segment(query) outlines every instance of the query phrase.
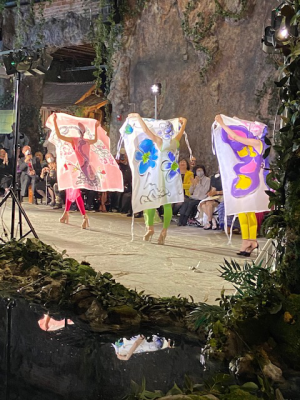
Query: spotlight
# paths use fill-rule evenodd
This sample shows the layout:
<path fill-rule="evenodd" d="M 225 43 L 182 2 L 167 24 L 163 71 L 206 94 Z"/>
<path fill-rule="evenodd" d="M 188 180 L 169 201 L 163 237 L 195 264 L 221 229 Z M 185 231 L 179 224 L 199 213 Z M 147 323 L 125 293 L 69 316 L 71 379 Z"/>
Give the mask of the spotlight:
<path fill-rule="evenodd" d="M 295 9 L 287 2 L 282 2 L 277 8 L 272 10 L 271 19 L 271 26 L 267 26 L 265 29 L 265 33 L 262 39 L 263 45 L 263 50 L 268 53 L 272 53 L 276 52 L 276 49 L 281 49 L 284 53 L 289 51 L 283 42 L 287 40 L 291 36 L 297 37 L 298 33 L 297 26 L 291 26 L 291 20 L 295 13 Z"/>
<path fill-rule="evenodd" d="M 152 93 L 156 95 L 161 95 L 161 90 L 162 86 L 161 83 L 156 83 L 152 85 L 151 88 Z"/>
<path fill-rule="evenodd" d="M 277 34 L 277 37 L 276 38 L 280 40 L 284 40 L 288 38 L 289 36 L 289 32 L 287 28 L 286 27 L 282 27 L 284 28 L 281 28 Z"/>
<path fill-rule="evenodd" d="M 24 73 L 25 76 L 42 75 L 50 68 L 51 62 L 53 58 L 45 52 L 45 48 L 40 51 L 34 51 L 25 48 L 16 51 L 12 51 L 7 54 L 3 55 L 3 60 L 7 75 L 10 75 L 16 73 Z"/>

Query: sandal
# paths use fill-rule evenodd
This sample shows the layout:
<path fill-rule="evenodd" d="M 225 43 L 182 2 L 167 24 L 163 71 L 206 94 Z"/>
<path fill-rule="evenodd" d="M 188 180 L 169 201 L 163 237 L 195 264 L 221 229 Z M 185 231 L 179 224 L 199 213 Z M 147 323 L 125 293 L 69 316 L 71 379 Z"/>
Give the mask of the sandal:
<path fill-rule="evenodd" d="M 211 230 L 212 228 L 212 221 L 209 221 L 204 227 L 203 229 L 206 230 Z"/>

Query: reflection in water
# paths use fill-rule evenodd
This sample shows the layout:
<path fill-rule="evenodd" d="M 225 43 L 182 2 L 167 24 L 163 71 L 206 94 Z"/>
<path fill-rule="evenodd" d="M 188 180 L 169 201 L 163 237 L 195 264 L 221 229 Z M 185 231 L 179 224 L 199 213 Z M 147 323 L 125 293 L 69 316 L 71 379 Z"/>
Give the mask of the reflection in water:
<path fill-rule="evenodd" d="M 50 317 L 49 315 L 45 314 L 44 314 L 43 318 L 41 318 L 38 322 L 40 328 L 45 331 L 54 331 L 65 328 L 66 326 L 67 325 L 71 325 L 75 323 L 72 320 L 68 319 L 56 320 Z"/>
<path fill-rule="evenodd" d="M 146 338 L 142 335 L 138 335 L 133 337 L 129 340 L 125 338 L 119 340 L 112 345 L 114 348 L 118 359 L 126 361 L 129 360 L 133 353 L 134 354 L 143 353 L 166 349 L 171 347 L 171 341 L 157 335 L 153 335 L 151 341 L 146 340 Z"/>

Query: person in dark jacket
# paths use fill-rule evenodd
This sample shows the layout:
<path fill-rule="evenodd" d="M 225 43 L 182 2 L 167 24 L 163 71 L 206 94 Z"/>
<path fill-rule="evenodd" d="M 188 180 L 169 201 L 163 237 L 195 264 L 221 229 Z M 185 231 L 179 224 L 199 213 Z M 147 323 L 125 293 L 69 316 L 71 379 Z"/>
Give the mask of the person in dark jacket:
<path fill-rule="evenodd" d="M 31 150 L 30 146 L 27 145 L 22 148 L 22 152 L 24 156 L 19 163 L 19 168 L 21 172 L 20 180 L 21 184 L 21 199 L 25 196 L 28 190 L 29 185 L 31 185 L 33 194 L 35 193 L 35 186 L 39 178 L 38 178 L 41 172 L 41 166 L 40 162 L 38 158 L 32 156 Z"/>

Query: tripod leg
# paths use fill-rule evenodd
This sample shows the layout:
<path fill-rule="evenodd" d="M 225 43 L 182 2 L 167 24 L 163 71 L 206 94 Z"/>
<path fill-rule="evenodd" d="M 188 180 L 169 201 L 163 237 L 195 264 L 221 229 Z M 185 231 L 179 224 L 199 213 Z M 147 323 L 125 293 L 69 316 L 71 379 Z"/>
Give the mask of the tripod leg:
<path fill-rule="evenodd" d="M 21 204 L 16 196 L 15 192 L 12 190 L 11 189 L 11 194 L 13 201 L 14 202 L 16 203 L 19 209 L 19 213 L 23 216 L 27 223 L 30 229 L 25 235 L 20 235 L 20 239 L 24 238 L 25 237 L 31 232 L 32 232 L 35 238 L 38 238 L 38 236 L 35 231 L 35 230 L 28 217 L 26 213 Z M 21 231 L 23 229 L 20 229 L 20 233 Z"/>

